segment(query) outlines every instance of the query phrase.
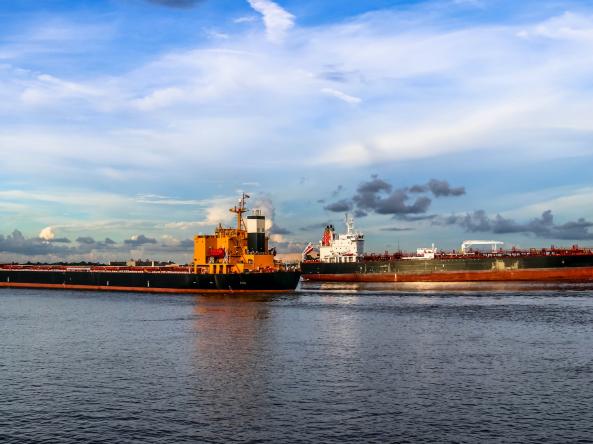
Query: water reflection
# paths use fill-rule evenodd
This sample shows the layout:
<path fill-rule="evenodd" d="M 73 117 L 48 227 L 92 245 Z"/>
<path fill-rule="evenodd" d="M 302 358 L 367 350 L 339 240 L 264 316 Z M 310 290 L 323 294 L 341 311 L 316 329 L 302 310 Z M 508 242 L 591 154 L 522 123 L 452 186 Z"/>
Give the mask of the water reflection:
<path fill-rule="evenodd" d="M 593 283 L 589 282 L 585 283 L 534 282 L 415 282 L 372 282 L 321 282 L 305 281 L 301 283 L 300 290 L 304 292 L 315 292 L 349 294 L 358 294 L 368 292 L 405 293 L 409 292 L 420 293 L 440 293 L 445 292 L 448 296 L 451 292 L 472 293 L 499 292 L 508 293 L 542 291 L 556 292 L 561 291 L 580 291 L 593 290 Z"/>
<path fill-rule="evenodd" d="M 273 354 L 269 351 L 273 346 L 272 323 L 270 305 L 276 300 L 275 296 L 248 295 L 238 296 L 232 295 L 196 297 L 195 301 L 193 329 L 195 333 L 195 343 L 193 363 L 201 414 L 221 423 L 222 428 L 229 430 L 241 430 L 245 421 L 253 422 L 270 415 L 270 406 L 266 399 L 270 363 L 260 358 Z"/>
<path fill-rule="evenodd" d="M 223 371 L 222 375 L 229 373 L 230 376 L 244 373 L 255 365 L 251 358 L 256 350 L 260 348 L 265 341 L 270 312 L 268 305 L 270 298 L 259 295 L 244 295 L 240 296 L 223 295 L 219 296 L 204 296 L 196 298 L 194 307 L 195 321 L 193 326 L 196 334 L 196 359 L 201 368 L 214 367 Z M 234 368 L 221 368 L 228 365 Z"/>
<path fill-rule="evenodd" d="M 355 310 L 335 310 L 336 302 L 331 295 L 314 308 L 302 302 L 298 293 L 291 296 L 205 297 L 196 299 L 194 309 L 195 318 L 193 325 L 195 340 L 193 363 L 202 414 L 221 422 L 221 427 L 230 430 L 241 430 L 246 422 L 264 428 L 272 421 L 280 425 L 276 433 L 282 434 L 284 427 L 295 427 L 295 422 L 302 425 L 341 420 L 341 409 L 349 407 L 353 394 L 344 387 L 358 387 L 357 380 L 366 380 L 365 373 L 368 366 L 363 352 L 365 348 L 364 320 Z M 319 417 L 319 411 L 328 405 L 339 406 L 333 417 Z M 250 439 L 247 430 L 242 438 Z M 365 390 L 361 390 L 356 396 L 363 396 Z M 311 371 L 317 376 L 311 380 Z"/>

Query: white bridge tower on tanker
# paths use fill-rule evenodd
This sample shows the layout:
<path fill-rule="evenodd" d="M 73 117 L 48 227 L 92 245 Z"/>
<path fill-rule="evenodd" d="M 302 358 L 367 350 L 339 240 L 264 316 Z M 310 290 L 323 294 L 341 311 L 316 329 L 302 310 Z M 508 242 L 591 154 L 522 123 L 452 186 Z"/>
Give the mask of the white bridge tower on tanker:
<path fill-rule="evenodd" d="M 356 262 L 364 255 L 364 235 L 354 230 L 354 221 L 350 215 L 346 215 L 345 223 L 348 231 L 344 234 L 336 235 L 333 225 L 326 226 L 321 240 L 319 244 L 319 261 L 329 263 L 337 263 Z"/>

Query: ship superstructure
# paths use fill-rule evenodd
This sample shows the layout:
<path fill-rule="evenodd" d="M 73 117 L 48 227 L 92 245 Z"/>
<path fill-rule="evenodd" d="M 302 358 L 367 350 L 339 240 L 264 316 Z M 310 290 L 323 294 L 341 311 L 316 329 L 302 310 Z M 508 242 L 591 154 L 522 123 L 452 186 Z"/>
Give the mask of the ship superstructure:
<path fill-rule="evenodd" d="M 336 235 L 333 225 L 326 226 L 322 238 L 319 243 L 319 261 L 327 263 L 335 263 L 356 262 L 364 255 L 364 235 L 354 230 L 354 222 L 351 216 L 347 215 L 345 220 L 346 224 L 347 232 L 343 234 Z"/>
<path fill-rule="evenodd" d="M 242 216 L 247 212 L 246 205 L 246 200 L 249 196 L 243 193 L 239 203 L 229 210 L 236 215 L 236 228 L 226 228 L 219 224 L 213 235 L 195 235 L 194 240 L 194 248 L 193 269 L 194 273 L 207 273 L 211 274 L 224 273 L 238 273 L 258 271 L 277 271 L 283 267 L 282 263 L 274 260 L 275 253 L 274 249 L 268 249 L 268 239 L 265 233 L 265 215 L 258 208 L 245 218 Z"/>

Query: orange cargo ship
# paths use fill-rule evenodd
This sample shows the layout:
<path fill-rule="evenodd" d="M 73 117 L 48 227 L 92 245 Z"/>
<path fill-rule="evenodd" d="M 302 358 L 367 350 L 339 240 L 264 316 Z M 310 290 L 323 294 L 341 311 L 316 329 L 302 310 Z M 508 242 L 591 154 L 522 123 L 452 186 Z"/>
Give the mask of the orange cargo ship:
<path fill-rule="evenodd" d="M 213 235 L 195 235 L 193 260 L 190 266 L 154 267 L 122 267 L 104 266 L 82 267 L 43 265 L 0 265 L 0 287 L 124 291 L 163 293 L 191 293 L 248 291 L 267 292 L 290 291 L 295 289 L 300 279 L 300 272 L 287 269 L 281 262 L 276 260 L 274 249 L 268 248 L 268 240 L 265 233 L 265 216 L 257 209 L 250 216 L 242 217 L 247 212 L 245 201 L 249 196 L 243 194 L 238 204 L 229 210 L 237 215 L 237 228 L 217 227 Z"/>

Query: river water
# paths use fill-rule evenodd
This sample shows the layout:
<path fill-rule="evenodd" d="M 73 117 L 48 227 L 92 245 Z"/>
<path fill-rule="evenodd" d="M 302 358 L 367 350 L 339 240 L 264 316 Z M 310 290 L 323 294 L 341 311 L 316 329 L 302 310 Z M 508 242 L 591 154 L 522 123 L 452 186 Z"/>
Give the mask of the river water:
<path fill-rule="evenodd" d="M 295 294 L 199 296 L 0 289 L 0 443 L 55 442 L 248 442 L 335 443 L 356 442 L 589 442 L 593 436 L 593 287 L 578 285 L 549 286 L 461 285 L 355 285 L 303 284 Z"/>

